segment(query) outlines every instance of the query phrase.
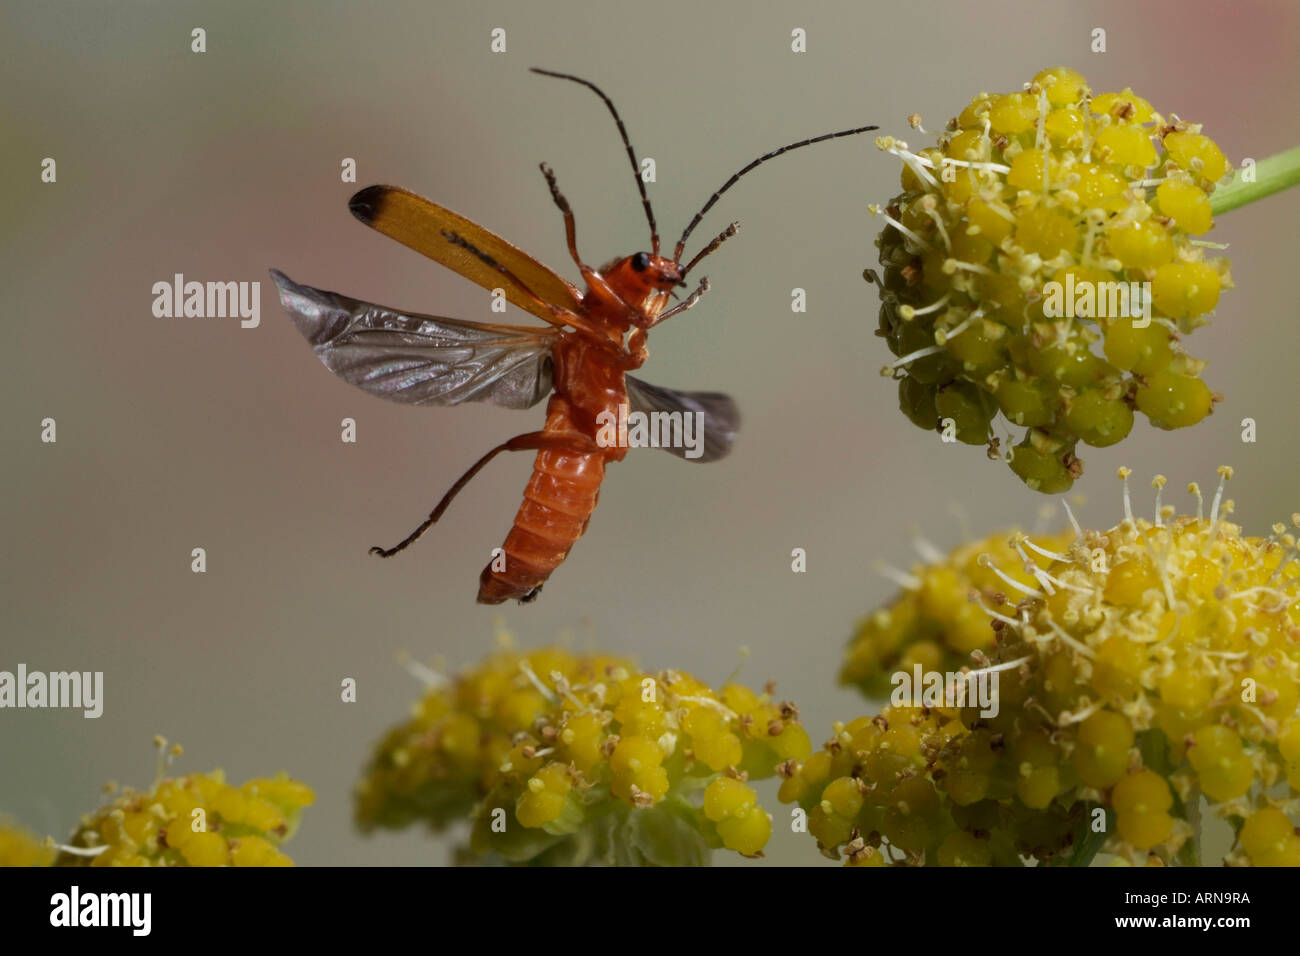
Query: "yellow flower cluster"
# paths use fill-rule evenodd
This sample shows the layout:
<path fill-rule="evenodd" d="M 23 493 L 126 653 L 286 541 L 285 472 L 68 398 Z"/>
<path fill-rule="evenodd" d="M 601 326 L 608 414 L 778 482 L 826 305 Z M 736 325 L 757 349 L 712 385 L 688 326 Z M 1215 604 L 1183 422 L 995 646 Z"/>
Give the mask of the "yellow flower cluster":
<path fill-rule="evenodd" d="M 1016 586 L 1033 585 L 1033 578 L 1025 568 L 1031 557 L 1018 533 L 996 535 L 956 547 L 945 557 L 926 544 L 918 544 L 928 562 L 914 566 L 908 574 L 892 573 L 904 589 L 894 601 L 860 621 L 847 649 L 839 677 L 841 684 L 858 686 L 868 697 L 888 694 L 890 674 L 899 671 L 911 672 L 915 664 L 928 671 L 951 671 L 970 663 L 972 651 L 991 649 L 994 637 L 987 615 L 971 597 L 990 605 L 1001 603 L 1001 596 Z M 1054 535 L 1040 538 L 1037 543 L 1051 549 L 1064 547 L 1069 537 Z"/>
<path fill-rule="evenodd" d="M 418 820 L 437 830 L 466 819 L 494 782 L 498 769 L 511 752 L 514 734 L 529 727 L 549 708 L 548 689 L 534 684 L 525 676 L 560 674 L 567 681 L 579 683 L 600 679 L 610 667 L 631 667 L 630 661 L 605 655 L 583 655 L 555 647 L 526 652 L 506 647 L 447 683 L 436 679 L 426 696 L 413 707 L 411 719 L 389 731 L 378 747 L 358 786 L 356 796 L 356 820 L 363 830 L 404 827 Z"/>
<path fill-rule="evenodd" d="M 771 776 L 782 761 L 807 755 L 812 748 L 792 706 L 732 683 L 717 692 L 684 672 L 665 671 L 652 674 L 620 667 L 611 669 L 602 680 L 581 685 L 555 681 L 553 707 L 528 731 L 519 735 L 479 813 L 471 845 L 478 851 L 517 860 L 580 850 L 586 860 L 662 863 L 683 862 L 682 850 L 696 838 L 698 847 L 684 859 L 702 859 L 703 850 L 721 845 L 747 856 L 759 856 L 770 835 L 771 822 L 746 779 Z"/>
<path fill-rule="evenodd" d="M 109 804 L 86 816 L 56 860 L 55 866 L 290 866 L 294 863 L 279 848 L 294 832 L 302 809 L 315 801 L 312 789 L 282 773 L 273 778 L 252 779 L 238 787 L 227 783 L 220 769 L 209 773 L 162 779 L 148 791 L 122 790 Z"/>
<path fill-rule="evenodd" d="M 547 648 L 531 652 L 501 651 L 428 696 L 418 705 L 415 719 L 387 734 L 360 787 L 358 817 L 367 826 L 400 826 L 418 819 L 442 828 L 458 816 L 474 820 L 467 861 L 546 864 L 674 864 L 706 862 L 710 850 L 722 846 L 748 856 L 760 856 L 772 825 L 747 779 L 772 776 L 783 761 L 807 756 L 812 748 L 793 707 L 734 683 L 716 690 L 683 672 L 645 672 L 620 659 Z"/>
<path fill-rule="evenodd" d="M 884 372 L 899 379 L 900 407 L 914 423 L 999 454 L 1029 487 L 1049 494 L 1065 491 L 1082 472 L 1076 443 L 1107 447 L 1127 437 L 1137 410 L 1160 428 L 1192 426 L 1210 413 L 1215 397 L 1199 377 L 1205 363 L 1182 352 L 1179 338 L 1205 322 L 1231 281 L 1226 259 L 1208 259 L 1203 235 L 1213 226 L 1209 194 L 1230 169 L 1221 150 L 1196 124 L 1162 116 L 1131 90 L 1093 95 L 1080 73 L 1059 67 L 1041 71 L 1023 91 L 975 97 L 931 147 L 915 152 L 893 137 L 880 138 L 878 146 L 903 160 L 902 192 L 889 203 L 878 244 L 884 275 L 879 279 L 882 301 L 879 331 L 897 358 Z M 1027 432 L 1014 449 L 1004 449 L 991 424 L 998 413 Z"/>
<path fill-rule="evenodd" d="M 37 837 L 16 823 L 0 817 L 0 867 L 18 867 L 47 866 L 51 864 L 56 853 L 51 845 Z"/>
<path fill-rule="evenodd" d="M 1067 551 L 1038 547 L 1034 581 L 999 607 L 989 607 L 996 640 L 983 674 L 999 676 L 995 716 L 944 697 L 936 706 L 893 706 L 878 716 L 840 725 L 822 753 L 783 768 L 782 799 L 807 809 L 810 830 L 827 853 L 843 851 L 851 863 L 1013 863 L 1028 855 L 1059 863 L 1090 844 L 1134 861 L 1199 861 L 1196 824 L 1202 799 L 1235 829 L 1238 841 L 1225 863 L 1300 866 L 1300 839 L 1294 827 L 1300 812 L 1300 570 L 1294 533 L 1279 524 L 1268 538 L 1248 537 L 1226 519 L 1233 505 L 1221 497 L 1231 470 L 1224 468 L 1209 514 L 1177 515 L 1159 503 L 1160 477 L 1153 520 L 1132 516 L 1125 482 L 1125 519 L 1105 532 L 1079 530 Z M 1284 783 L 1290 796 L 1274 793 Z"/>

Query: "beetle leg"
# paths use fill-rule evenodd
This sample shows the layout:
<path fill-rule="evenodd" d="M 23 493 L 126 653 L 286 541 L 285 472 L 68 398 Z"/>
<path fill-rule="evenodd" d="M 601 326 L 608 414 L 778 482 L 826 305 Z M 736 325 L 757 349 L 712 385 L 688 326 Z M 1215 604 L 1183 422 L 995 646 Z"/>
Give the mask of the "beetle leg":
<path fill-rule="evenodd" d="M 634 328 L 629 335 L 626 347 L 627 357 L 624 363 L 626 369 L 636 369 L 641 367 L 650 355 L 646 344 L 647 338 L 646 330 L 639 328 Z"/>
<path fill-rule="evenodd" d="M 567 200 L 559 190 L 554 172 L 548 164 L 544 162 L 539 165 L 549 187 L 553 200 L 562 213 L 565 225 L 567 246 L 571 256 L 579 269 L 584 271 L 588 268 L 584 264 L 577 250 L 576 243 L 576 226 L 574 214 Z"/>
<path fill-rule="evenodd" d="M 554 201 L 564 216 L 567 246 L 571 256 L 588 286 L 601 292 L 610 300 L 621 304 L 625 310 L 629 319 L 639 318 L 639 313 L 618 296 L 601 275 L 582 261 L 576 246 L 576 224 L 574 214 L 565 196 L 559 191 L 555 175 L 551 167 L 543 162 L 540 167 L 549 187 Z"/>
<path fill-rule="evenodd" d="M 563 214 L 565 224 L 568 249 L 584 280 L 591 288 L 600 290 L 610 300 L 622 304 L 630 320 L 639 317 L 639 313 L 618 296 L 601 275 L 582 261 L 576 246 L 576 224 L 574 215 L 568 201 L 559 190 L 554 172 L 548 164 L 541 163 L 540 168 L 548 184 L 554 201 Z"/>
<path fill-rule="evenodd" d="M 568 450 L 578 453 L 588 453 L 599 449 L 595 442 L 585 436 L 544 431 L 536 431 L 516 436 L 489 451 L 461 476 L 443 497 L 424 522 L 398 544 L 388 549 L 376 546 L 369 549 L 369 553 L 387 558 L 403 550 L 421 537 L 441 517 L 457 494 L 497 455 L 503 451 L 513 451 L 551 449 Z"/>
<path fill-rule="evenodd" d="M 666 319 L 692 308 L 711 287 L 707 276 L 702 278 L 694 292 L 680 303 L 660 314 L 648 327 L 652 327 Z"/>

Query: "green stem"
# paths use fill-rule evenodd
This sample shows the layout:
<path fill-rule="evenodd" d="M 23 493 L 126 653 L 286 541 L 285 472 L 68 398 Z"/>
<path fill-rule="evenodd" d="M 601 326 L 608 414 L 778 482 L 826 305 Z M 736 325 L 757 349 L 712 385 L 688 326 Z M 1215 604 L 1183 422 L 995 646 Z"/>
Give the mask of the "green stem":
<path fill-rule="evenodd" d="M 1233 178 L 1228 184 L 1218 187 L 1210 197 L 1211 209 L 1217 216 L 1300 183 L 1300 145 L 1291 149 L 1267 158 L 1254 165 L 1254 182 L 1243 182 L 1241 167 L 1234 171 Z"/>
<path fill-rule="evenodd" d="M 1107 810 L 1105 828 L 1100 832 L 1094 832 L 1090 824 L 1093 806 L 1085 805 L 1085 814 L 1079 830 L 1079 835 L 1072 854 L 1062 865 L 1073 867 L 1088 867 L 1102 847 L 1115 822 L 1114 814 Z"/>
<path fill-rule="evenodd" d="M 1182 801 L 1183 817 L 1192 827 L 1194 836 L 1185 842 L 1177 855 L 1179 863 L 1186 866 L 1201 867 L 1201 829 L 1200 791 L 1193 791 L 1187 801 Z"/>

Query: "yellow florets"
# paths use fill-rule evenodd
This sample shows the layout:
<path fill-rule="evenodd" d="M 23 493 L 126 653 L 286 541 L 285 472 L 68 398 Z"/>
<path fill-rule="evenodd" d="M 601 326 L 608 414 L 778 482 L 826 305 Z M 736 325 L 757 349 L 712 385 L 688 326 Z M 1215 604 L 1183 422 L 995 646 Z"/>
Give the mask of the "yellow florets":
<path fill-rule="evenodd" d="M 558 819 L 563 811 L 568 794 L 572 788 L 572 783 L 564 767 L 558 764 L 547 764 L 527 781 L 526 788 L 517 801 L 516 816 L 524 827 L 541 827 Z"/>
<path fill-rule="evenodd" d="M 414 719 L 386 735 L 359 790 L 358 817 L 365 826 L 401 826 L 420 819 L 439 829 L 457 819 L 473 819 L 467 860 L 541 864 L 696 864 L 706 862 L 711 850 L 721 846 L 749 856 L 760 856 L 770 834 L 770 819 L 744 781 L 772 776 L 783 761 L 805 758 L 812 748 L 793 704 L 773 700 L 771 688 L 760 694 L 734 682 L 717 690 L 679 671 L 645 672 L 622 658 L 548 648 L 527 652 L 506 649 L 432 691 L 418 706 Z"/>
<path fill-rule="evenodd" d="M 1193 124 L 1162 116 L 1132 90 L 1092 95 L 1081 75 L 1064 67 L 1041 71 L 1023 92 L 978 95 L 939 136 L 937 145 L 915 153 L 892 136 L 879 139 L 879 147 L 903 159 L 902 191 L 885 209 L 888 222 L 878 241 L 882 266 L 880 331 L 898 359 L 884 371 L 899 379 L 900 407 L 916 425 L 968 444 L 989 445 L 1029 487 L 1049 494 L 1067 490 L 1083 468 L 1075 453 L 1078 441 L 1101 448 L 1123 440 L 1132 428 L 1135 409 L 1160 428 L 1185 428 L 1209 415 L 1215 397 L 1199 377 L 1205 363 L 1182 352 L 1180 338 L 1205 322 L 1231 281 L 1226 260 L 1207 257 L 1202 237 L 1212 226 L 1210 195 L 1229 169 L 1220 149 Z M 1023 441 L 1009 449 L 991 427 L 996 415 L 1026 429 Z"/>
<path fill-rule="evenodd" d="M 703 806 L 706 817 L 717 825 L 718 834 L 724 846 L 747 856 L 759 856 L 771 834 L 771 819 L 757 802 L 757 795 L 753 789 L 737 779 L 724 776 L 715 780 L 705 789 Z"/>
<path fill-rule="evenodd" d="M 1132 514 L 1125 484 L 1125 519 L 1105 532 L 1078 529 L 1067 546 L 1016 536 L 1032 560 L 1029 589 L 1006 607 L 988 607 L 994 646 L 959 681 L 967 684 L 996 675 L 996 714 L 963 700 L 897 701 L 878 716 L 840 725 L 822 752 L 784 767 L 781 799 L 804 807 L 810 830 L 824 851 L 852 859 L 864 846 L 879 848 L 889 862 L 955 864 L 977 860 L 1014 865 L 1028 856 L 1051 862 L 1089 859 L 1099 848 L 1135 862 L 1198 862 L 1197 806 L 1203 801 L 1238 832 L 1226 863 L 1300 866 L 1300 715 L 1300 571 L 1295 534 L 1279 524 L 1268 538 L 1248 537 L 1226 519 L 1233 507 L 1222 495 L 1232 469 L 1225 468 L 1208 514 L 1177 515 L 1158 501 L 1151 521 Z M 1274 788 L 1287 783 L 1291 796 L 1280 798 Z"/>
<path fill-rule="evenodd" d="M 583 863 L 591 862 L 702 863 L 711 847 L 722 846 L 748 856 L 760 856 L 772 824 L 745 779 L 771 776 L 783 761 L 808 756 L 811 742 L 797 721 L 797 709 L 733 683 L 716 691 L 687 674 L 673 671 L 650 673 L 619 665 L 579 682 L 549 675 L 550 704 L 513 737 L 511 749 L 494 773 L 492 785 L 479 806 L 471 847 L 476 853 L 516 862 Z"/>
<path fill-rule="evenodd" d="M 941 556 L 929 544 L 917 543 L 927 562 L 914 566 L 908 574 L 890 572 L 905 590 L 890 604 L 861 621 L 847 647 L 839 682 L 859 686 L 868 696 L 886 694 L 891 673 L 919 665 L 928 670 L 954 670 L 969 663 L 972 651 L 991 649 L 994 636 L 984 607 L 996 608 L 1019 599 L 1025 588 L 1035 586 L 1034 577 L 1025 569 L 1030 555 L 1014 534 L 1001 534 L 954 548 L 947 556 Z M 1068 536 L 1046 536 L 1036 543 L 1050 549 L 1064 546 Z"/>
<path fill-rule="evenodd" d="M 12 821 L 0 816 L 0 867 L 18 867 L 47 866 L 51 864 L 55 856 L 55 851 L 48 841 L 44 841 Z"/>
<path fill-rule="evenodd" d="M 250 780 L 238 787 L 227 783 L 221 770 L 209 773 L 162 779 L 148 791 L 123 790 L 107 806 L 85 816 L 54 864 L 60 866 L 289 866 L 294 862 L 279 849 L 296 828 L 301 810 L 315 801 L 312 789 L 286 775 Z"/>
<path fill-rule="evenodd" d="M 1239 834 L 1242 848 L 1253 866 L 1300 866 L 1300 839 L 1292 820 L 1277 808 L 1267 807 L 1254 812 L 1244 823 Z"/>
<path fill-rule="evenodd" d="M 557 674 L 572 682 L 583 682 L 603 676 L 609 668 L 629 666 L 626 660 L 606 655 L 585 655 L 554 647 L 527 652 L 506 647 L 448 683 L 434 675 L 429 693 L 413 708 L 412 719 L 390 731 L 380 743 L 356 791 L 356 819 L 364 831 L 377 827 L 400 828 L 418 820 L 438 829 L 466 818 L 490 787 L 499 767 L 511 752 L 514 736 L 532 725 L 536 718 L 550 707 L 553 684 L 548 675 Z M 573 747 L 579 766 L 595 761 L 597 755 L 582 750 L 582 740 L 594 741 L 594 729 L 580 725 L 574 731 L 584 735 Z M 527 674 L 539 676 L 535 685 Z"/>

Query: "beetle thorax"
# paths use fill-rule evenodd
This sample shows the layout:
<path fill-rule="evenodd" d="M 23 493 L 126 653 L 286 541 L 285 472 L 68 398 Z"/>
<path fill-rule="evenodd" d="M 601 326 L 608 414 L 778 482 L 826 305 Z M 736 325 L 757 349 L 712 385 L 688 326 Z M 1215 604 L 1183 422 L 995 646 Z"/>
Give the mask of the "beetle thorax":
<path fill-rule="evenodd" d="M 663 312 L 669 301 L 671 290 L 682 282 L 680 268 L 676 262 L 650 253 L 640 252 L 608 263 L 599 271 L 606 286 L 617 300 L 608 304 L 616 307 L 627 306 L 637 314 L 630 324 L 645 327 Z M 589 290 L 589 297 L 598 290 L 592 286 Z"/>

